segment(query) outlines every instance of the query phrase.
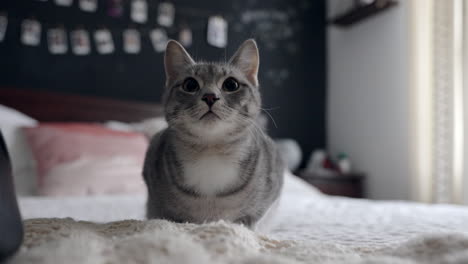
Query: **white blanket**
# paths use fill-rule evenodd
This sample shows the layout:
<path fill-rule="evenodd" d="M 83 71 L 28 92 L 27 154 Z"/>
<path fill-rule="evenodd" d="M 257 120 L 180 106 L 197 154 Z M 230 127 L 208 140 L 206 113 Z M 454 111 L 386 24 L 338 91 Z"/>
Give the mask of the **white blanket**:
<path fill-rule="evenodd" d="M 321 194 L 288 174 L 280 205 L 272 231 L 266 234 L 258 234 L 238 225 L 221 222 L 201 225 L 177 224 L 159 220 L 145 221 L 126 221 L 107 224 L 97 224 L 64 219 L 26 220 L 26 244 L 12 263 L 203 263 L 383 263 L 468 263 L 468 207 L 445 205 L 428 205 L 404 202 L 383 202 L 332 197 Z M 24 218 L 49 217 L 72 217 L 76 219 L 102 222 L 123 219 L 143 219 L 145 197 L 98 197 L 92 198 L 43 199 L 24 198 L 19 201 Z"/>

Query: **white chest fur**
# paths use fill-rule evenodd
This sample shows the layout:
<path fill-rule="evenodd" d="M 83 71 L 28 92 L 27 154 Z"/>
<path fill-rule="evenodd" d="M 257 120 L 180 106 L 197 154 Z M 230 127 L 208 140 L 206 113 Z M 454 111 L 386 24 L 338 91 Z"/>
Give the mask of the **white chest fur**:
<path fill-rule="evenodd" d="M 196 190 L 202 194 L 209 195 L 213 195 L 228 188 L 238 180 L 239 165 L 235 158 L 229 156 L 213 155 L 203 155 L 195 160 L 184 162 L 184 174 L 185 184 Z"/>

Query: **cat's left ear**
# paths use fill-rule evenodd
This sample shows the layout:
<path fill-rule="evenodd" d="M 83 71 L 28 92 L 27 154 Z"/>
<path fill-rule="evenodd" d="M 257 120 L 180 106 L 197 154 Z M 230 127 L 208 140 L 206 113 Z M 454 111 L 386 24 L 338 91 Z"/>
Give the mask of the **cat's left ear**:
<path fill-rule="evenodd" d="M 167 81 L 173 80 L 177 78 L 182 72 L 188 66 L 195 64 L 194 60 L 190 56 L 186 50 L 185 50 L 181 44 L 174 40 L 170 40 L 167 44 L 165 54 L 164 61 L 166 76 Z"/>
<path fill-rule="evenodd" d="M 256 42 L 252 39 L 248 39 L 241 45 L 234 55 L 230 59 L 229 63 L 235 66 L 241 70 L 252 84 L 256 86 L 258 85 L 258 80 L 259 58 L 259 54 Z"/>

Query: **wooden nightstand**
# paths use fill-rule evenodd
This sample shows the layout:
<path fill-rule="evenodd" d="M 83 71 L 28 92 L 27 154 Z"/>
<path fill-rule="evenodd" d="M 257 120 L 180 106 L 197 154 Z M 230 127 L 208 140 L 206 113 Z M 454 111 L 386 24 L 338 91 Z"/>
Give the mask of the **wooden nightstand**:
<path fill-rule="evenodd" d="M 360 173 L 354 173 L 346 175 L 322 176 L 316 175 L 303 171 L 297 173 L 301 178 L 317 188 L 324 193 L 331 195 L 344 196 L 356 198 L 364 198 L 365 196 L 364 183 L 365 185 L 365 175 Z"/>

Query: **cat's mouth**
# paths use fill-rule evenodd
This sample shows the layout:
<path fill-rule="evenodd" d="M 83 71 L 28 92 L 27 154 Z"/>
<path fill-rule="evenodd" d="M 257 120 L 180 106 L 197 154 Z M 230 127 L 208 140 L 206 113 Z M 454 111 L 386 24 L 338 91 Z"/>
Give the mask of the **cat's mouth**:
<path fill-rule="evenodd" d="M 214 118 L 221 119 L 217 114 L 210 110 L 207 111 L 207 112 L 200 117 L 200 120 L 208 118 Z"/>

